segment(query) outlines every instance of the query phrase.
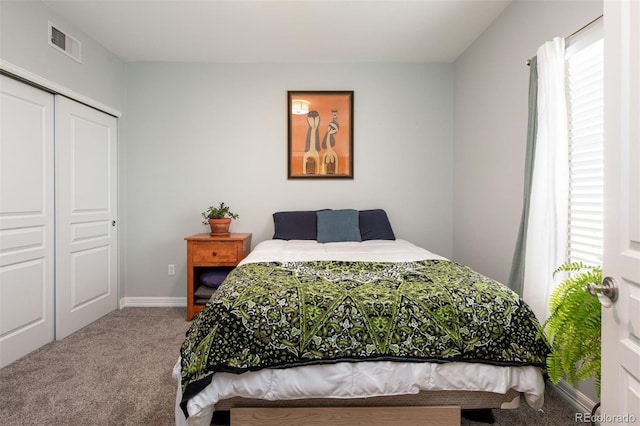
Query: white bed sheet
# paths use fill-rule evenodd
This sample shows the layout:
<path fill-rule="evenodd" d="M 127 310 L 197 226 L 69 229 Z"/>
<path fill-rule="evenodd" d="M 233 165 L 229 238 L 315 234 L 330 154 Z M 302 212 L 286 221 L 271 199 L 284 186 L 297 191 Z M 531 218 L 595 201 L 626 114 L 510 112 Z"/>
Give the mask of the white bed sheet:
<path fill-rule="evenodd" d="M 319 243 L 313 240 L 269 240 L 259 243 L 240 264 L 249 263 L 276 261 L 280 262 L 289 261 L 319 261 L 323 260 L 391 262 L 414 261 L 433 259 L 445 259 L 445 258 L 413 244 L 405 240 L 397 239 L 395 240 L 372 240 L 360 242 Z"/>
<path fill-rule="evenodd" d="M 348 398 L 413 394 L 423 390 L 464 390 L 506 393 L 510 388 L 523 393 L 528 404 L 535 409 L 540 409 L 544 401 L 544 381 L 538 368 L 529 366 L 521 367 L 504 367 L 475 363 L 431 363 L 373 362 L 341 363 L 326 365 L 316 365 L 286 369 L 268 369 L 240 374 L 216 373 L 211 383 L 200 393 L 188 401 L 187 408 L 190 417 L 186 419 L 179 406 L 181 398 L 180 375 L 180 361 L 174 367 L 173 375 L 178 381 L 176 400 L 176 425 L 200 426 L 210 424 L 215 405 L 218 401 L 236 396 L 272 400 L 319 398 Z M 304 240 L 270 240 L 259 243 L 241 263 L 276 261 L 339 260 L 348 261 L 413 261 L 445 258 L 404 240 L 376 240 L 361 242 L 320 243 Z"/>

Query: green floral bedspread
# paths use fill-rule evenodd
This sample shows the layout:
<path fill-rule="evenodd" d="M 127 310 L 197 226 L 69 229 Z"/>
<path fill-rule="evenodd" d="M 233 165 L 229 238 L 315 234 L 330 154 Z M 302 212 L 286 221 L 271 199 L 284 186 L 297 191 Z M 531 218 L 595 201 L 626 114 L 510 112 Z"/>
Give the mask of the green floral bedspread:
<path fill-rule="evenodd" d="M 270 367 L 277 368 L 342 361 L 389 360 L 420 362 L 472 361 L 500 365 L 532 365 L 544 367 L 549 347 L 531 310 L 508 288 L 460 264 L 442 259 L 400 263 L 325 261 L 274 263 L 251 263 L 235 268 L 194 321 L 181 348 L 183 402 L 206 386 L 215 372 L 242 372 Z"/>

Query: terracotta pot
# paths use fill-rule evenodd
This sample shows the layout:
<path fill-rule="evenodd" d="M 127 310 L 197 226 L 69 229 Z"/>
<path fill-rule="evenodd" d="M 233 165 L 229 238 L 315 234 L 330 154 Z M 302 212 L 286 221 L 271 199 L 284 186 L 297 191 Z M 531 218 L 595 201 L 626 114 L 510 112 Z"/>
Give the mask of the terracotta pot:
<path fill-rule="evenodd" d="M 226 218 L 222 219 L 210 219 L 208 220 L 210 227 L 211 231 L 211 235 L 216 236 L 225 236 L 230 234 L 229 229 L 231 221 L 231 218 Z"/>

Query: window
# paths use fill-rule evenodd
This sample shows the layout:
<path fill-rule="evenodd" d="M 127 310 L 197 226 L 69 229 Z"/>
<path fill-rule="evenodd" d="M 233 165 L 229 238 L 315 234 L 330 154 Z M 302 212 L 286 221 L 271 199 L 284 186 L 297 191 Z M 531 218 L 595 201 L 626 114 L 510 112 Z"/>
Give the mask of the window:
<path fill-rule="evenodd" d="M 581 262 L 591 265 L 601 265 L 603 253 L 603 168 L 603 53 L 602 20 L 582 32 L 567 46 L 566 53 L 567 95 L 569 130 L 569 215 L 567 260 L 573 262 Z"/>

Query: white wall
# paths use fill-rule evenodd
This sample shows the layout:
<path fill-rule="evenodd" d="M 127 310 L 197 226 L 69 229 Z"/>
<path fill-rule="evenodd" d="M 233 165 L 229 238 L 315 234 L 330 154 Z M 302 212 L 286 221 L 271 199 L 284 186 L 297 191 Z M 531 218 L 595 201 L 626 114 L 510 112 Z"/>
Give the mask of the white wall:
<path fill-rule="evenodd" d="M 0 59 L 3 60 L 117 110 L 123 111 L 124 105 L 124 94 L 123 87 L 125 64 L 118 58 L 39 2 L 27 1 L 0 1 Z M 82 43 L 82 63 L 77 62 L 63 53 L 51 47 L 48 43 L 48 24 L 50 20 Z"/>
<path fill-rule="evenodd" d="M 508 279 L 522 211 L 527 120 L 529 68 L 525 64 L 525 60 L 535 55 L 540 45 L 556 36 L 567 36 L 602 14 L 602 1 L 514 1 L 465 53 L 455 62 L 454 137 L 453 258 L 505 284 Z M 582 384 L 577 388 L 593 401 L 597 401 L 594 385 L 591 381 Z"/>
<path fill-rule="evenodd" d="M 121 220 L 124 229 L 125 297 L 163 296 L 172 297 L 185 296 L 186 258 L 185 236 L 207 230 L 201 224 L 200 212 L 213 203 L 224 201 L 241 217 L 232 224 L 232 231 L 253 233 L 253 245 L 273 235 L 272 212 L 286 210 L 327 208 L 385 208 L 398 237 L 411 240 L 446 256 L 451 256 L 453 66 L 442 64 L 195 64 L 138 63 L 128 65 L 126 117 L 122 120 L 127 139 L 124 151 L 123 178 L 126 183 L 121 192 L 125 213 Z M 287 90 L 354 90 L 354 180 L 314 181 L 287 180 Z M 176 264 L 176 277 L 166 276 L 169 263 Z"/>

